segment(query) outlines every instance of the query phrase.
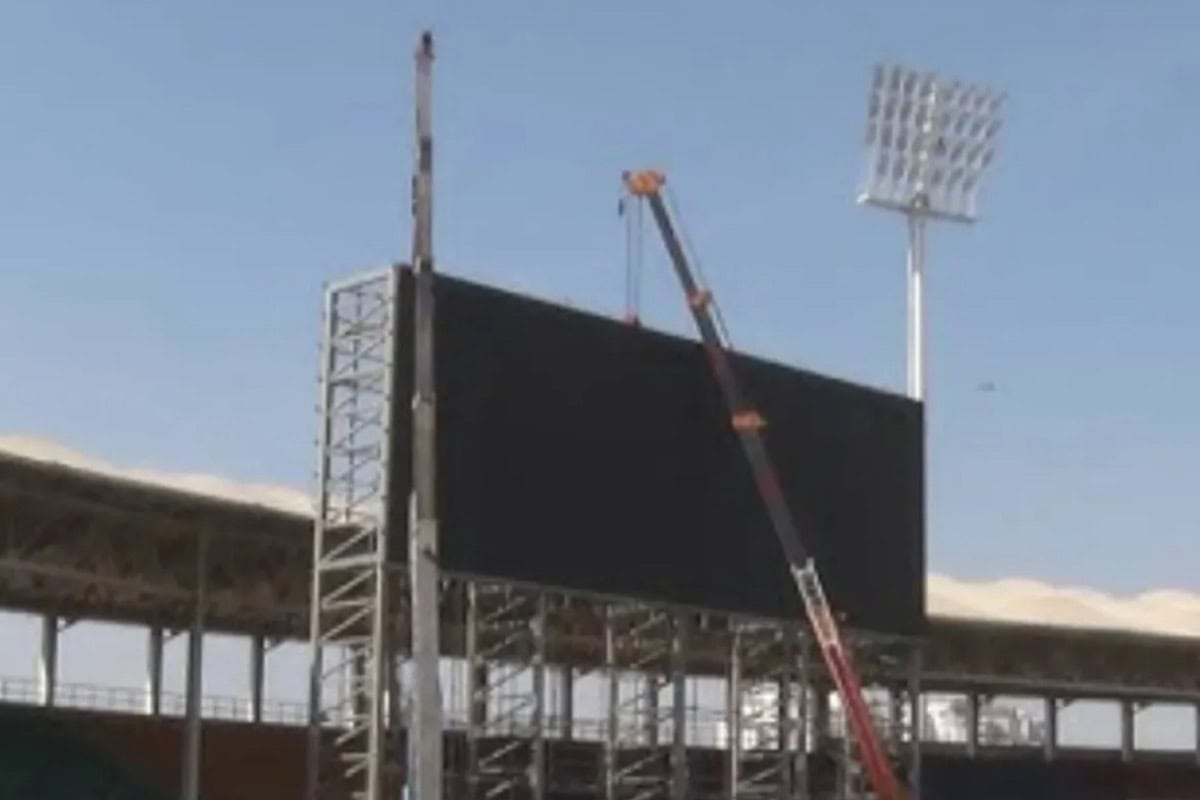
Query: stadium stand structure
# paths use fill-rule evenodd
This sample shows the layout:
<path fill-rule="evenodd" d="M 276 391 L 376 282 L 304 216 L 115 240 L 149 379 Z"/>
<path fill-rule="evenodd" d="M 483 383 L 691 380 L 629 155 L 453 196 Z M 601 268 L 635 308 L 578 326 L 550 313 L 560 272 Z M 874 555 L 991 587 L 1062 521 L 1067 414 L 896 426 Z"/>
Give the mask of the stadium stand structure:
<path fill-rule="evenodd" d="M 1200 618 L 1195 597 L 1159 593 L 1132 600 L 1023 582 L 974 584 L 932 577 L 927 588 L 931 616 L 920 677 L 924 726 L 921 743 L 924 796 L 989 796 L 979 785 L 993 786 L 991 769 L 1044 786 L 1050 773 L 1081 785 L 1079 797 L 1167 798 L 1200 795 L 1200 749 L 1160 753 L 1137 746 L 1133 721 L 1142 708 L 1166 703 L 1200 711 Z M 195 622 L 195 560 L 201 538 L 211 543 L 202 619 L 204 631 L 235 634 L 259 644 L 266 638 L 304 640 L 311 524 L 304 493 L 281 487 L 248 487 L 214 477 L 127 471 L 32 439 L 0 438 L 0 606 L 58 619 L 107 620 L 184 631 Z M 159 715 L 146 714 L 147 700 L 128 712 L 69 710 L 72 694 L 65 685 L 47 694 L 52 667 L 24 698 L 26 706 L 3 719 L 37 719 L 57 747 L 73 747 L 96 780 L 133 797 L 177 796 L 188 750 L 187 722 L 158 698 Z M 302 725 L 267 723 L 259 685 L 257 706 L 252 698 L 238 711 L 247 721 L 203 719 L 198 777 L 209 800 L 295 798 L 302 782 L 304 733 Z M 603 761 L 602 711 L 582 709 L 583 670 L 574 670 L 576 707 L 563 703 L 561 671 L 554 674 L 558 695 L 546 723 L 548 796 L 594 796 Z M 1098 751 L 1067 747 L 1054 734 L 1053 720 L 1064 705 L 1088 697 L 1110 701 L 1122 709 L 1118 744 Z M 726 751 L 717 740 L 723 712 L 702 720 L 692 708 L 688 771 L 696 797 L 724 797 Z M 990 736 L 994 723 L 978 724 L 972 737 L 969 722 L 988 719 L 987 704 L 994 697 L 1034 698 L 1052 712 L 1048 735 Z M 825 719 L 815 720 L 808 764 L 814 791 L 834 785 L 827 756 L 838 743 L 837 708 L 824 708 Z M 554 631 L 547 655 L 548 666 L 573 662 L 594 671 L 598 662 L 596 630 Z M 688 670 L 699 681 L 725 675 L 728 643 L 693 641 Z M 464 750 L 465 697 L 447 697 L 451 733 L 446 751 L 452 763 Z M 865 667 L 883 688 L 893 685 L 885 652 Z M 451 609 L 445 623 L 451 652 L 461 642 L 461 621 Z M 941 723 L 943 696 L 955 696 L 954 726 Z M 4 770 L 8 780 L 37 761 L 32 756 Z M 779 722 L 768 714 L 757 722 L 767 730 Z M 756 715 L 740 711 L 742 727 Z M 1119 796 L 1097 786 L 1123 787 Z M 37 737 L 22 736 L 25 746 L 33 747 Z M 562 718 L 572 717 L 569 738 Z M 4 722 L 11 742 L 14 722 Z"/>
<path fill-rule="evenodd" d="M 1075 630 L 1101 636 L 1126 634 L 1200 639 L 1200 593 L 1165 588 L 1133 596 L 1120 596 L 1087 587 L 1057 585 L 1022 577 L 968 581 L 937 573 L 928 574 L 926 586 L 927 613 L 935 620 L 971 624 L 993 623 L 1034 628 Z M 0 434 L 0 459 L 17 468 L 54 469 L 129 486 L 130 491 L 167 491 L 199 501 L 216 502 L 249 515 L 258 510 L 287 521 L 298 531 L 297 522 L 308 519 L 313 499 L 295 487 L 273 484 L 240 482 L 205 473 L 122 467 L 55 442 L 32 437 Z"/>

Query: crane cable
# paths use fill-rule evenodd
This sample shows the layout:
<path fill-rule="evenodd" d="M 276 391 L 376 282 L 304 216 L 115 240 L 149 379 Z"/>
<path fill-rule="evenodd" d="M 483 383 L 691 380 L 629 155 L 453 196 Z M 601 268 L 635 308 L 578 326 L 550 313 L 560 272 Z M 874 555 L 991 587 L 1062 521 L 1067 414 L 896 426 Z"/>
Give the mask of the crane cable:
<path fill-rule="evenodd" d="M 618 213 L 625 220 L 625 321 L 637 327 L 640 323 L 640 299 L 644 254 L 644 203 L 641 198 L 623 196 L 619 202 Z M 628 202 L 635 199 L 635 206 L 631 213 Z"/>
<path fill-rule="evenodd" d="M 625 219 L 625 322 L 635 326 L 640 325 L 640 298 L 644 259 L 645 199 L 625 194 L 619 201 L 617 214 Z M 686 229 L 682 224 L 677 202 L 669 186 L 664 186 L 663 195 L 672 216 L 676 221 L 681 243 L 687 253 L 702 287 L 707 289 L 710 284 Z M 710 292 L 710 303 L 715 321 L 727 350 L 733 350 L 733 342 L 716 299 Z M 635 201 L 632 214 L 629 208 L 629 200 Z"/>

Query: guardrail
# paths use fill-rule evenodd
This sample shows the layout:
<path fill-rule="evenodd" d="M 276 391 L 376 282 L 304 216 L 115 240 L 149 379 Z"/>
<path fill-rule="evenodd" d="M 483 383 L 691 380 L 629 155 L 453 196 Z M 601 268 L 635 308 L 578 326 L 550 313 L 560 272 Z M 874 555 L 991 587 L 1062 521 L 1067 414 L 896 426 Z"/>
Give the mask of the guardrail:
<path fill-rule="evenodd" d="M 55 686 L 54 706 L 60 708 L 139 714 L 149 714 L 150 694 L 147 689 L 82 683 L 60 683 Z M 982 717 L 980 744 L 1028 746 L 1041 744 L 1040 729 L 1019 732 L 1018 720 L 1010 713 L 985 711 Z M 687 740 L 690 746 L 725 748 L 728 744 L 728 729 L 724 711 L 692 706 L 688 711 Z M 203 719 L 234 721 L 251 721 L 250 698 L 225 695 L 201 695 L 200 712 Z M 261 722 L 270 724 L 302 726 L 307 724 L 308 710 L 305 702 L 268 699 L 263 701 Z M 27 705 L 40 705 L 43 699 L 39 682 L 32 678 L 0 676 L 0 702 Z M 585 741 L 603 741 L 606 737 L 606 719 L 577 717 L 572 724 L 572 738 Z M 159 711 L 162 716 L 181 717 L 186 714 L 186 695 L 176 692 L 161 692 Z M 965 742 L 965 733 L 938 730 L 936 725 L 927 725 L 921 738 L 928 743 L 960 744 Z M 448 730 L 464 730 L 467 726 L 466 710 L 453 706 L 445 710 L 444 724 Z M 549 713 L 542 724 L 549 738 L 562 737 L 564 719 Z M 841 714 L 831 708 L 829 734 L 836 739 L 843 735 Z M 488 734 L 501 735 L 515 732 L 528 720 L 513 720 L 507 731 L 494 723 L 487 726 Z M 872 703 L 872 710 L 882 729 L 887 730 L 887 709 L 882 703 Z M 669 739 L 669 727 L 665 722 L 660 728 L 660 741 Z M 774 732 L 764 729 L 764 740 L 773 739 Z M 336 726 L 340 721 L 336 713 L 328 722 Z M 628 731 L 627 735 L 636 737 L 645 731 Z M 763 746 L 747 742 L 745 746 Z"/>
<path fill-rule="evenodd" d="M 60 683 L 55 686 L 54 707 L 139 714 L 149 713 L 150 694 L 146 689 L 79 683 Z M 218 695 L 202 695 L 200 705 L 200 715 L 207 719 L 245 721 L 251 719 L 251 704 L 248 698 Z M 28 705 L 40 705 L 43 700 L 39 681 L 27 678 L 0 677 L 0 702 Z M 266 723 L 292 725 L 304 725 L 307 721 L 307 703 L 267 699 L 262 706 L 262 721 Z M 167 716 L 184 716 L 186 709 L 186 697 L 183 693 L 161 692 L 160 697 L 160 714 Z"/>

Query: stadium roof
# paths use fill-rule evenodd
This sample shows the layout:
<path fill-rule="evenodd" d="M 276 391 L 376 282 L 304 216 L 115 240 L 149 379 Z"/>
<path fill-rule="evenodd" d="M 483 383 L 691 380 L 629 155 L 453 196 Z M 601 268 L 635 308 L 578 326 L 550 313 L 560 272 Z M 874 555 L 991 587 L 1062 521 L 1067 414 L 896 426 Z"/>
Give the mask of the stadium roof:
<path fill-rule="evenodd" d="M 1200 594 L 1177 590 L 1157 590 L 1134 596 L 1119 596 L 1088 588 L 1059 586 L 1021 577 L 988 581 L 966 581 L 931 572 L 927 582 L 927 604 L 929 615 L 939 618 L 1168 636 L 1200 637 Z M 190 495 L 235 506 L 248 506 L 291 516 L 311 515 L 312 501 L 308 494 L 293 487 L 256 483 L 243 483 L 203 473 L 180 473 L 120 467 L 51 442 L 24 436 L 0 435 L 0 455 L 60 466 L 105 478 Z"/>

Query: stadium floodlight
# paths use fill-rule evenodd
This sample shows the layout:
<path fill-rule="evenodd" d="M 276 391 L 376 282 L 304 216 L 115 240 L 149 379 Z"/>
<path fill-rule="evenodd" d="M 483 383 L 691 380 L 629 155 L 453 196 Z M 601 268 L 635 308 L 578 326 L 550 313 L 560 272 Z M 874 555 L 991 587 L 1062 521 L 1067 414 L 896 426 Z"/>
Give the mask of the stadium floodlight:
<path fill-rule="evenodd" d="M 866 136 L 866 175 L 857 200 L 861 203 L 904 213 L 908 220 L 909 331 L 908 336 L 908 391 L 914 399 L 924 399 L 925 387 L 922 289 L 925 257 L 925 225 L 928 218 L 970 223 L 977 221 L 979 181 L 994 158 L 1005 95 L 986 88 L 945 79 L 935 74 L 893 65 L 876 65 L 869 97 Z"/>

